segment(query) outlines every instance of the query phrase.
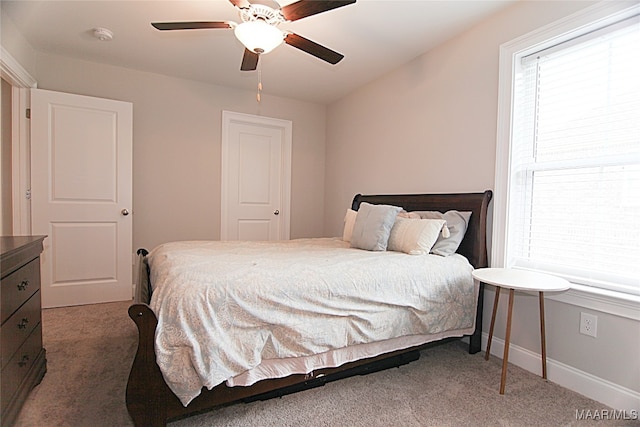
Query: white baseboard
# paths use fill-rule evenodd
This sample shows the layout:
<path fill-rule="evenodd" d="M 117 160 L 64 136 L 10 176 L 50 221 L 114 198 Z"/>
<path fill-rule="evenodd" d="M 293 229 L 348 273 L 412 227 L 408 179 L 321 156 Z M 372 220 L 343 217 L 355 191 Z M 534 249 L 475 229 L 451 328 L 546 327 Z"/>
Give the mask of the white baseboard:
<path fill-rule="evenodd" d="M 636 410 L 640 408 L 640 393 L 611 382 L 552 359 L 547 358 L 547 374 L 548 380 L 568 389 L 576 392 L 617 410 Z M 537 375 L 541 375 L 542 370 L 541 363 L 541 355 L 511 343 L 508 361 L 520 367 Z M 502 359 L 504 350 L 504 340 L 494 337 L 492 341 L 491 355 Z M 482 333 L 482 348 L 485 352 L 488 339 L 488 333 Z M 591 408 L 595 410 L 600 408 Z"/>

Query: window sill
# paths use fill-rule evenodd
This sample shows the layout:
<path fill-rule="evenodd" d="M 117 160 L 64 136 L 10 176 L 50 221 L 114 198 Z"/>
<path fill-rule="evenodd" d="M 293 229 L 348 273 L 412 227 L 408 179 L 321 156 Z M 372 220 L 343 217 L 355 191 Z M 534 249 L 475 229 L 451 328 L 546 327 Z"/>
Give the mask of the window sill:
<path fill-rule="evenodd" d="M 570 290 L 560 293 L 550 293 L 545 295 L 547 299 L 573 305 L 627 318 L 638 321 L 640 321 L 640 296 L 607 290 L 599 289 L 572 283 Z"/>

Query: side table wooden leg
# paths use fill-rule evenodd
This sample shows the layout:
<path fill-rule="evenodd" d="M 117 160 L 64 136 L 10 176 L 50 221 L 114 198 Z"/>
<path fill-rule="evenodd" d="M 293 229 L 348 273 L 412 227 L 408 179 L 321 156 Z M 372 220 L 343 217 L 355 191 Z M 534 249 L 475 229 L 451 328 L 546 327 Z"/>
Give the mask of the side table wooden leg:
<path fill-rule="evenodd" d="M 545 323 L 544 314 L 544 295 L 542 291 L 540 291 L 539 294 L 540 318 L 541 345 L 542 371 L 542 378 L 546 380 L 547 378 L 546 353 Z"/>
<path fill-rule="evenodd" d="M 500 394 L 503 395 L 505 390 L 506 377 L 507 371 L 508 360 L 510 341 L 511 325 L 513 304 L 514 298 L 514 289 L 509 289 L 509 299 L 507 321 L 506 331 L 505 338 L 505 344 L 503 356 L 503 362 L 501 379 L 500 390 Z"/>
<path fill-rule="evenodd" d="M 499 299 L 500 291 L 500 287 L 496 286 L 495 289 L 494 305 L 493 306 L 492 315 L 488 339 L 485 356 L 485 360 L 489 360 L 490 355 L 490 351 L 492 340 L 494 329 L 495 321 L 497 310 Z"/>

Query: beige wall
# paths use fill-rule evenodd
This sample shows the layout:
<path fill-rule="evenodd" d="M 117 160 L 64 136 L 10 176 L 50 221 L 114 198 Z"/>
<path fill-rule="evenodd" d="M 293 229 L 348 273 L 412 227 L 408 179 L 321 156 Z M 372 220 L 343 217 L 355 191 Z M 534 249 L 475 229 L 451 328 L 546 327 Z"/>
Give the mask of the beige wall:
<path fill-rule="evenodd" d="M 493 188 L 494 178 L 498 83 L 498 57 L 500 44 L 582 8 L 591 3 L 576 1 L 541 2 L 525 1 L 512 6 L 381 78 L 372 82 L 329 106 L 327 113 L 327 131 L 325 235 L 340 235 L 345 210 L 356 193 L 385 192 L 439 192 L 480 191 Z"/>
<path fill-rule="evenodd" d="M 187 239 L 218 239 L 220 234 L 221 136 L 221 113 L 225 110 L 291 120 L 293 123 L 291 237 L 321 237 L 323 228 L 325 125 L 326 115 L 325 106 L 263 94 L 261 106 L 256 103 L 255 93 L 127 69 L 39 53 L 37 57 L 36 76 L 39 88 L 133 102 L 134 118 L 134 183 L 134 248 L 145 247 L 150 249 L 162 242 Z"/>
<path fill-rule="evenodd" d="M 480 191 L 494 187 L 498 84 L 499 45 L 589 6 L 594 2 L 566 1 L 522 1 L 506 9 L 383 77 L 366 85 L 328 107 L 327 118 L 325 235 L 340 235 L 345 211 L 355 193 L 387 193 Z M 640 321 L 604 312 L 550 300 L 547 304 L 547 340 L 549 357 L 561 364 L 577 369 L 633 391 L 640 392 Z M 540 352 L 537 298 L 523 294 L 516 296 L 512 343 L 534 354 Z M 578 333 L 580 311 L 597 314 L 599 336 L 595 339 Z M 484 330 L 488 331 L 494 292 L 490 286 L 485 295 Z M 504 338 L 506 307 L 504 297 L 501 301 L 495 337 Z M 534 369 L 539 369 L 539 362 L 535 361 Z"/>

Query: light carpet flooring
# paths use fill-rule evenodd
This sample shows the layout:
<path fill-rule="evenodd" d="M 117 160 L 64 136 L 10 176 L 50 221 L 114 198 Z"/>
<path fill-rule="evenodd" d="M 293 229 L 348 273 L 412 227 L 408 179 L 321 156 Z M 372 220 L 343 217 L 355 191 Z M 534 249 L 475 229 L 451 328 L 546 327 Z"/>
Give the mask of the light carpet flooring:
<path fill-rule="evenodd" d="M 486 362 L 481 354 L 469 355 L 464 344 L 457 341 L 424 350 L 419 360 L 402 367 L 333 382 L 321 387 L 265 401 L 235 404 L 211 412 L 171 422 L 170 427 L 223 426 L 532 426 L 580 426 L 639 425 L 637 421 L 606 421 L 576 420 L 577 411 L 599 411 L 610 408 L 510 364 L 505 395 L 498 394 L 502 362 L 494 357 Z M 125 406 L 125 386 L 136 346 L 137 330 L 127 314 L 128 302 L 51 309 L 43 310 L 44 345 L 47 351 L 47 372 L 42 382 L 32 391 L 18 419 L 17 426 L 49 427 L 56 426 L 118 427 L 132 425 Z"/>

